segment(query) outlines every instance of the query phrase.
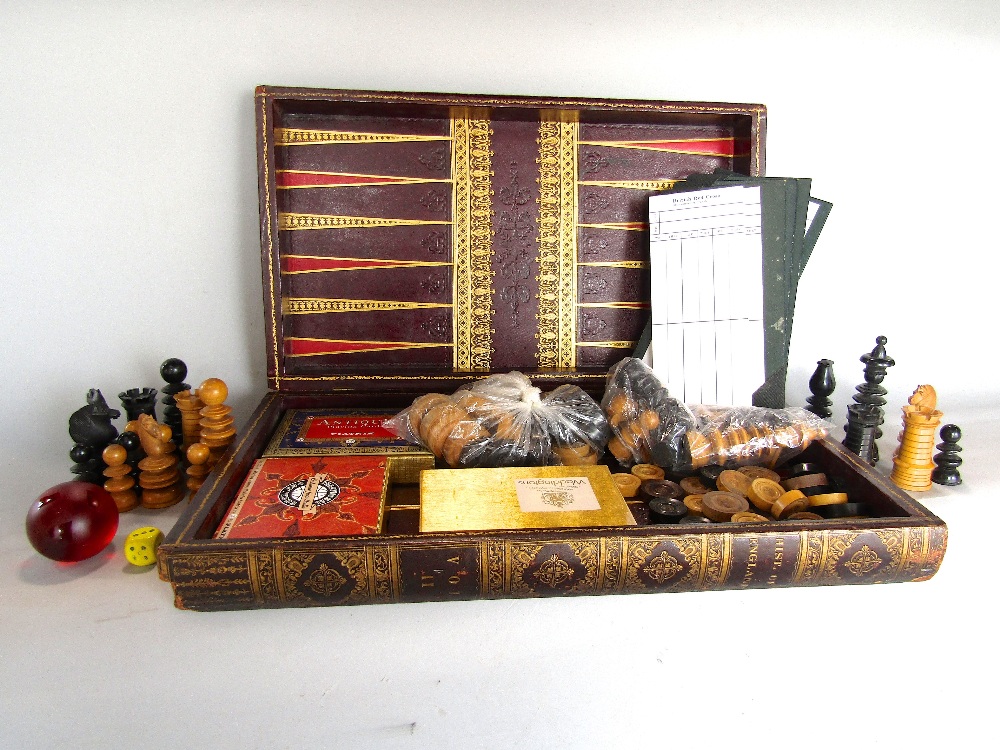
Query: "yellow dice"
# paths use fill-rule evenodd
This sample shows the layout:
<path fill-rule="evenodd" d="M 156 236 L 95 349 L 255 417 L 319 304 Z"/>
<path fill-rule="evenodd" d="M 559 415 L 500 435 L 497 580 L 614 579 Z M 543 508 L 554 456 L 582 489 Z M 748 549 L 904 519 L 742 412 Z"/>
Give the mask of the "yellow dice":
<path fill-rule="evenodd" d="M 156 563 L 156 550 L 162 541 L 164 536 L 162 532 L 154 527 L 142 527 L 130 533 L 125 540 L 124 550 L 126 559 L 132 564 L 138 566 L 147 566 Z"/>

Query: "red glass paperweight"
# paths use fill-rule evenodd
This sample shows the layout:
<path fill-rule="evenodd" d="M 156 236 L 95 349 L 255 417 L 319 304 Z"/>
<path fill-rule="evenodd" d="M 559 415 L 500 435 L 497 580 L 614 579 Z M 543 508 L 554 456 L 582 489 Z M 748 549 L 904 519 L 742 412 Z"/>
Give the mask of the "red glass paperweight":
<path fill-rule="evenodd" d="M 39 553 L 51 559 L 62 562 L 77 562 L 94 556 L 107 547 L 115 536 L 119 521 L 119 513 L 116 505 L 110 494 L 100 486 L 80 481 L 70 481 L 55 486 L 42 493 L 29 509 L 26 520 L 26 530 L 29 541 Z"/>

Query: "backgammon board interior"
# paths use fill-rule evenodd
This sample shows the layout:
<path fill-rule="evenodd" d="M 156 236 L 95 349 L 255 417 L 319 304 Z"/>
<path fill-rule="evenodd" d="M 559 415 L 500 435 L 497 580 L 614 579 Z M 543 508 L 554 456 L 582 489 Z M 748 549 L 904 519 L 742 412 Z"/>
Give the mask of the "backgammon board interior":
<path fill-rule="evenodd" d="M 342 377 L 444 375 L 456 372 L 573 370 L 601 374 L 633 348 L 650 314 L 646 197 L 691 174 L 721 167 L 757 176 L 762 170 L 765 109 L 758 105 L 668 104 L 337 92 L 321 95 L 288 89 L 259 97 L 262 226 L 269 319 L 269 364 L 272 387 L 310 390 L 338 383 Z"/>

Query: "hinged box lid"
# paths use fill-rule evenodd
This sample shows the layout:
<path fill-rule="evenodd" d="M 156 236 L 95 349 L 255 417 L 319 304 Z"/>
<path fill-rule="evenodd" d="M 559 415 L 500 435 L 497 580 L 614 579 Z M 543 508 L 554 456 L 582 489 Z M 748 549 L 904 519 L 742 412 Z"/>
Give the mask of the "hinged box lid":
<path fill-rule="evenodd" d="M 599 387 L 610 365 L 631 353 L 650 313 L 646 198 L 690 174 L 724 168 L 754 176 L 763 174 L 765 109 L 763 105 L 402 93 L 260 87 L 257 92 L 259 192 L 269 388 L 286 392 L 446 390 L 479 375 L 518 369 L 534 378 Z"/>

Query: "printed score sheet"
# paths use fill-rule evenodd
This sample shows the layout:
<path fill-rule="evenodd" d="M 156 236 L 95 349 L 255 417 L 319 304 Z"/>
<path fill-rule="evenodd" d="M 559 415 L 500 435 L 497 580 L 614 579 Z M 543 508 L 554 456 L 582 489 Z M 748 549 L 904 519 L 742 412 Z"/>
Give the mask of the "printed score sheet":
<path fill-rule="evenodd" d="M 653 196 L 649 198 L 652 319 L 652 355 L 654 371 L 675 398 L 690 404 L 751 405 L 753 393 L 765 381 L 763 252 L 761 226 L 761 188 L 736 186 Z"/>

